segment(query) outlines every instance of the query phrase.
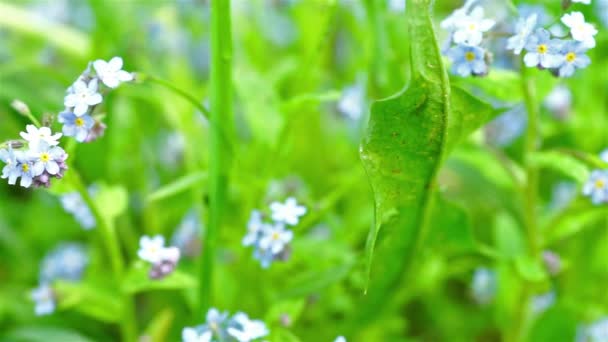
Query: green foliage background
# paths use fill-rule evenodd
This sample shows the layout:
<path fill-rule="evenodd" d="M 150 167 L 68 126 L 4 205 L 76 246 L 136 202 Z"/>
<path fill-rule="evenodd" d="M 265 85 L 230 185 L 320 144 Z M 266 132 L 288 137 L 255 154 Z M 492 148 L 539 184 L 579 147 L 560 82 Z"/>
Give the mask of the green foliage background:
<path fill-rule="evenodd" d="M 556 251 L 562 258 L 564 270 L 551 277 L 538 260 L 529 260 L 517 179 L 521 174 L 523 138 L 500 150 L 488 145 L 479 130 L 453 147 L 438 174 L 436 199 L 427 241 L 413 270 L 393 288 L 384 291 L 373 311 L 362 305 L 374 292 L 364 295 L 367 279 L 365 246 L 370 229 L 374 229 L 374 197 L 359 155 L 372 100 L 393 96 L 411 82 L 409 47 L 405 14 L 389 11 L 384 1 L 300 1 L 290 5 L 277 1 L 233 0 L 235 129 L 226 220 L 220 231 L 213 297 L 214 306 L 265 320 L 272 332 L 270 341 L 330 341 L 343 334 L 351 341 L 494 341 L 509 337 L 524 315 L 528 341 L 574 341 L 577 325 L 608 315 L 608 207 L 594 207 L 579 191 L 591 166 L 575 156 L 595 155 L 608 146 L 608 35 L 592 7 L 578 7 L 598 28 L 597 47 L 589 52 L 593 64 L 568 80 L 558 80 L 540 71 L 532 71 L 534 87 L 541 101 L 557 83 L 565 83 L 573 93 L 573 109 L 566 120 L 558 120 L 541 106 L 542 151 L 534 159 L 541 169 L 538 216 L 542 248 Z M 97 199 L 102 212 L 114 218 L 123 251 L 131 268 L 121 285 L 110 280 L 108 257 L 95 233 L 84 231 L 62 208 L 56 194 L 64 191 L 60 184 L 49 191 L 35 191 L 0 185 L 0 339 L 15 341 L 106 341 L 120 339 L 115 323 L 120 320 L 121 303 L 112 298 L 119 288 L 135 294 L 139 331 L 159 341 L 178 341 L 182 327 L 200 323 L 205 319 L 196 309 L 197 260 L 182 260 L 178 274 L 160 286 L 146 281 L 135 259 L 140 234 L 160 234 L 169 237 L 192 206 L 194 192 L 162 187 L 179 180 L 206 193 L 209 124 L 188 102 L 156 84 L 145 82 L 122 86 L 104 100 L 108 128 L 103 139 L 76 147 L 74 164 L 86 184 L 101 183 L 105 199 Z M 209 93 L 209 8 L 205 1 L 135 1 L 71 0 L 57 19 L 44 9 L 52 1 L 0 1 L 0 142 L 15 138 L 28 122 L 9 106 L 14 98 L 22 99 L 38 114 L 60 112 L 65 90 L 93 59 L 123 56 L 127 69 L 162 78 L 204 102 Z M 295 182 L 297 198 L 308 206 L 309 213 L 295 230 L 292 259 L 263 271 L 241 244 L 250 210 L 266 206 L 271 199 L 283 199 L 284 186 Z M 27 292 L 37 285 L 40 259 L 62 240 L 86 242 L 92 260 L 82 284 L 57 284 L 65 302 L 54 315 L 36 318 Z M 515 71 L 492 69 L 487 79 L 450 78 L 453 85 L 508 108 L 523 101 L 520 75 Z M 470 279 L 475 268 L 482 266 L 494 269 L 498 275 L 497 295 L 489 306 L 479 306 L 470 298 Z M 363 82 L 368 100 L 363 118 L 353 121 L 339 115 L 335 107 L 345 86 Z M 554 289 L 557 294 L 556 304 L 537 318 L 522 314 L 522 298 Z M 561 211 L 553 209 L 552 188 L 560 181 L 575 182 L 579 195 Z M 163 160 L 170 133 L 182 134 L 186 144 L 175 162 Z M 398 267 L 409 255 L 401 248 L 395 254 L 379 254 L 386 268 Z M 460 4 L 439 0 L 435 6 L 435 24 Z M 535 0 L 557 18 L 561 12 L 558 2 Z M 372 284 L 391 274 L 372 271 Z M 289 327 L 281 323 L 283 313 L 292 317 Z M 279 184 L 279 195 L 270 193 L 271 184 Z M 512 161 L 511 169 L 503 168 L 505 157 Z M 414 176 L 421 170 L 401 170 Z M 404 237 L 398 230 L 388 238 Z"/>

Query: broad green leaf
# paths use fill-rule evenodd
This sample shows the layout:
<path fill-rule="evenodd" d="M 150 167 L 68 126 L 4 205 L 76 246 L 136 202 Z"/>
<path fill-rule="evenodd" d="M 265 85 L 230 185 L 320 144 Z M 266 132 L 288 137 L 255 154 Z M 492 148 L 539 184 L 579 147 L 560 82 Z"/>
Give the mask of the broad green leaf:
<path fill-rule="evenodd" d="M 438 196 L 437 196 L 432 219 L 430 224 L 429 241 L 440 253 L 447 254 L 451 254 L 474 251 L 476 246 L 466 212 L 462 209 Z"/>
<path fill-rule="evenodd" d="M 433 191 L 436 185 L 436 176 L 446 155 L 460 139 L 469 134 L 486 121 L 500 112 L 459 88 L 451 88 L 438 45 L 430 14 L 431 0 L 409 0 L 407 6 L 409 32 L 411 39 L 412 78 L 407 88 L 393 97 L 375 102 L 372 106 L 368 130 L 361 146 L 361 158 L 371 183 L 375 198 L 375 225 L 369 233 L 366 249 L 366 261 L 370 292 L 367 299 L 370 303 L 361 315 L 372 317 L 372 311 L 382 304 L 398 284 L 406 270 L 412 263 L 426 235 L 433 210 Z"/>
<path fill-rule="evenodd" d="M 34 326 L 28 325 L 28 326 L 12 330 L 5 334 L 0 336 L 1 341 L 20 342 L 42 342 L 55 341 L 78 342 L 93 342 L 93 340 L 82 335 L 75 331 L 66 329 L 47 326 Z"/>
<path fill-rule="evenodd" d="M 91 45 L 89 39 L 85 34 L 67 26 L 58 23 L 52 22 L 43 17 L 8 3 L 0 2 L 0 28 L 5 27 L 27 35 L 42 39 L 62 51 L 74 57 L 83 59 L 89 56 Z"/>
<path fill-rule="evenodd" d="M 540 259 L 536 258 L 532 258 L 525 255 L 520 255 L 515 261 L 515 265 L 518 272 L 521 277 L 526 280 L 530 282 L 539 282 L 545 280 L 548 276 L 545 268 Z"/>
<path fill-rule="evenodd" d="M 538 167 L 551 169 L 559 172 L 575 180 L 579 183 L 583 183 L 589 178 L 589 169 L 584 163 L 571 156 L 554 151 L 547 151 L 545 152 L 536 152 L 530 156 L 530 161 Z"/>
<path fill-rule="evenodd" d="M 576 207 L 565 212 L 555 220 L 550 222 L 550 224 L 544 228 L 545 244 L 547 246 L 565 239 L 580 232 L 585 229 L 594 227 L 601 222 L 605 222 L 608 215 L 608 208 L 604 206 L 593 206 L 588 204 L 581 207 Z"/>
<path fill-rule="evenodd" d="M 147 197 L 147 201 L 150 202 L 158 201 L 166 199 L 181 193 L 188 190 L 193 186 L 198 186 L 207 179 L 207 172 L 197 172 L 190 174 L 186 175 L 168 184 L 163 186 L 155 191 Z"/>
<path fill-rule="evenodd" d="M 496 215 L 495 222 L 495 244 L 502 257 L 506 259 L 514 259 L 524 254 L 526 249 L 525 243 L 517 221 L 511 216 L 505 212 L 503 212 Z"/>
<path fill-rule="evenodd" d="M 168 308 L 163 310 L 156 314 L 150 322 L 145 330 L 145 335 L 149 336 L 152 342 L 168 341 L 168 335 L 170 332 L 172 323 L 173 323 L 175 316 L 174 309 Z"/>
<path fill-rule="evenodd" d="M 121 308 L 120 297 L 109 289 L 96 284 L 86 283 L 57 282 L 52 286 L 57 293 L 58 299 L 58 308 L 62 310 L 74 310 L 98 320 L 106 322 L 115 322 L 120 321 L 122 309 Z"/>
<path fill-rule="evenodd" d="M 196 278 L 189 274 L 176 270 L 168 276 L 162 279 L 155 280 L 149 278 L 148 274 L 150 266 L 140 262 L 136 262 L 131 268 L 123 281 L 122 286 L 123 291 L 130 293 L 135 293 L 153 290 L 172 290 L 192 288 L 196 286 Z"/>

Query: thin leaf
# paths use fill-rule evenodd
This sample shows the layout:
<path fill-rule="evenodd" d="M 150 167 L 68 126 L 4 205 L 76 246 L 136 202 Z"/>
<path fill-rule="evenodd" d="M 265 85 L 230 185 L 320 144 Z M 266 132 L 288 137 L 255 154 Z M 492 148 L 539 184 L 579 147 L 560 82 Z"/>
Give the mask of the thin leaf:
<path fill-rule="evenodd" d="M 152 290 L 174 290 L 192 288 L 197 286 L 195 277 L 177 270 L 168 276 L 162 279 L 150 279 L 148 275 L 149 267 L 148 267 L 142 263 L 136 263 L 129 271 L 122 284 L 122 291 L 129 293 L 135 293 Z"/>
<path fill-rule="evenodd" d="M 148 202 L 153 202 L 163 200 L 189 190 L 192 186 L 199 185 L 203 182 L 207 180 L 207 172 L 197 172 L 182 177 L 158 189 L 148 196 L 147 199 Z"/>
<path fill-rule="evenodd" d="M 532 163 L 537 166 L 540 167 L 554 170 L 575 180 L 579 183 L 583 183 L 589 178 L 589 168 L 582 162 L 569 155 L 553 151 L 547 151 L 545 152 L 536 152 L 530 156 Z"/>

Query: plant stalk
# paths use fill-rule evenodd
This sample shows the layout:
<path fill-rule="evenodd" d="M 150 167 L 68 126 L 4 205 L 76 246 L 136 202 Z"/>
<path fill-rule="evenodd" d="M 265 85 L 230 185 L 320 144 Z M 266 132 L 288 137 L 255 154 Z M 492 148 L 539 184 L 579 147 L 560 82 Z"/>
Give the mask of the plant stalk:
<path fill-rule="evenodd" d="M 213 300 L 212 295 L 213 273 L 217 239 L 222 220 L 223 210 L 226 200 L 229 158 L 227 144 L 229 139 L 232 125 L 232 43 L 230 7 L 230 0 L 213 0 L 211 4 L 211 26 L 210 30 L 211 40 L 210 108 L 210 118 L 211 124 L 209 144 L 209 196 L 210 204 L 207 228 L 202 237 L 202 257 L 199 283 L 200 311 L 203 315 L 211 307 Z"/>

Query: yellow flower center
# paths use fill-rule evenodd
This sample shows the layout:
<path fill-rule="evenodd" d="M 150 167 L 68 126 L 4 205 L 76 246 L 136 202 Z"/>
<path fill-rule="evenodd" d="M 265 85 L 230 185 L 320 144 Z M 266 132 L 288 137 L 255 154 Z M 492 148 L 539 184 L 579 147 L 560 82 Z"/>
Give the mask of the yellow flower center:
<path fill-rule="evenodd" d="M 465 59 L 470 62 L 474 60 L 475 58 L 475 54 L 472 52 L 470 51 L 465 53 Z"/>
<path fill-rule="evenodd" d="M 278 240 L 280 238 L 280 234 L 276 232 L 275 231 L 272 235 L 272 239 L 274 240 Z"/>
<path fill-rule="evenodd" d="M 546 44 L 541 44 L 539 45 L 538 45 L 537 49 L 538 53 L 543 54 L 545 54 L 548 50 L 548 48 Z"/>
<path fill-rule="evenodd" d="M 29 165 L 27 164 L 22 164 L 22 166 L 21 167 L 23 172 L 28 172 L 29 170 Z"/>
<path fill-rule="evenodd" d="M 76 126 L 81 127 L 84 125 L 84 120 L 81 118 L 76 118 L 75 123 Z"/>
<path fill-rule="evenodd" d="M 566 54 L 566 61 L 570 63 L 574 62 L 576 58 L 576 54 L 574 52 L 570 52 Z"/>
<path fill-rule="evenodd" d="M 476 25 L 474 23 L 470 23 L 472 24 L 469 24 L 468 28 L 470 28 L 468 29 L 472 31 L 476 30 Z"/>
<path fill-rule="evenodd" d="M 606 185 L 604 181 L 605 180 L 599 179 L 595 181 L 595 187 L 598 189 L 602 189 Z"/>
<path fill-rule="evenodd" d="M 50 159 L 50 155 L 47 153 L 41 153 L 40 156 L 40 160 L 43 162 L 48 162 Z"/>

